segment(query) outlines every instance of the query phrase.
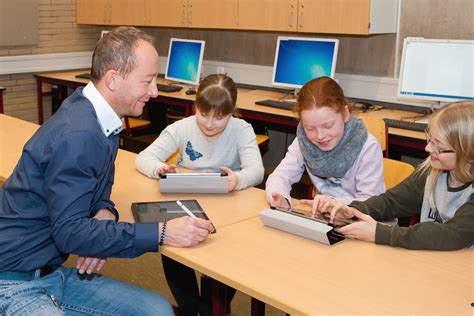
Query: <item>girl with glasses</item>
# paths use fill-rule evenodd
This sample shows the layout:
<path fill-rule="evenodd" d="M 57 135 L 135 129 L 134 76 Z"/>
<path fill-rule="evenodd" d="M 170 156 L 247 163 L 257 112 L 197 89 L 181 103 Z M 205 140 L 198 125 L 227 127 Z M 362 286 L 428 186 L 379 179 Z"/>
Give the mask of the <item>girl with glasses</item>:
<path fill-rule="evenodd" d="M 371 198 L 363 202 L 355 201 L 348 206 L 337 203 L 327 204 L 316 211 L 329 217 L 331 222 L 340 220 L 359 219 L 355 222 L 339 229 L 346 237 L 412 249 L 453 250 L 469 247 L 474 250 L 474 101 L 464 101 L 451 104 L 433 115 L 427 133 L 427 141 L 426 150 L 430 155 L 411 176 L 397 186 L 383 194 Z M 410 215 L 420 214 L 420 223 L 410 227 L 388 226 L 379 222 Z"/>

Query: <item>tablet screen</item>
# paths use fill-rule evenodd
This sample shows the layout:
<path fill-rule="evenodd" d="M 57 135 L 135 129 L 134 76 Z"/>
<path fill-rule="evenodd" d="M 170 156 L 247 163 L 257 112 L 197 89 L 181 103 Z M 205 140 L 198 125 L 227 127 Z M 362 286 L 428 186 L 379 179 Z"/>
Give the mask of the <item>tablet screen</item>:
<path fill-rule="evenodd" d="M 141 202 L 132 204 L 132 210 L 135 221 L 140 222 L 160 222 L 184 216 L 188 216 L 184 210 L 174 201 L 157 201 L 155 202 Z M 197 217 L 208 220 L 209 219 L 202 208 L 196 200 L 181 200 L 182 203 Z"/>
<path fill-rule="evenodd" d="M 161 179 L 175 177 L 177 178 L 182 177 L 220 177 L 227 176 L 227 174 L 219 172 L 197 172 L 195 173 L 164 173 L 159 175 Z"/>

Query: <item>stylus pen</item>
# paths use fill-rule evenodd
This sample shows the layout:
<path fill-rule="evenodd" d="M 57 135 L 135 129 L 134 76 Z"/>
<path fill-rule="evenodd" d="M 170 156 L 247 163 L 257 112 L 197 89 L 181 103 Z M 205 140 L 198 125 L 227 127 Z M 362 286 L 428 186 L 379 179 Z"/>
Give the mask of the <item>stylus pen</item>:
<path fill-rule="evenodd" d="M 190 216 L 194 218 L 196 218 L 196 217 L 183 203 L 179 200 L 176 201 L 176 202 L 180 208 L 184 211 Z"/>

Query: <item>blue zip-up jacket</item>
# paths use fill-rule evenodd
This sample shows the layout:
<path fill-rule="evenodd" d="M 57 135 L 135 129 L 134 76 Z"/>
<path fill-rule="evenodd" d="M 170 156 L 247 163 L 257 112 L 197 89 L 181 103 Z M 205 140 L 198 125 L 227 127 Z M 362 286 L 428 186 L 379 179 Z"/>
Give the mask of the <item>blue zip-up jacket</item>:
<path fill-rule="evenodd" d="M 12 174 L 0 190 L 0 271 L 13 271 L 28 272 L 47 265 L 61 266 L 70 253 L 84 256 L 103 257 L 135 257 L 145 252 L 158 250 L 158 225 L 154 223 L 140 223 L 134 224 L 110 221 L 100 221 L 91 218 L 96 211 L 102 208 L 114 205 L 110 198 L 114 177 L 114 163 L 118 150 L 118 136 L 112 134 L 107 138 L 102 131 L 92 104 L 82 93 L 81 87 L 73 95 L 64 101 L 59 111 L 39 128 L 23 149 L 22 155 Z"/>

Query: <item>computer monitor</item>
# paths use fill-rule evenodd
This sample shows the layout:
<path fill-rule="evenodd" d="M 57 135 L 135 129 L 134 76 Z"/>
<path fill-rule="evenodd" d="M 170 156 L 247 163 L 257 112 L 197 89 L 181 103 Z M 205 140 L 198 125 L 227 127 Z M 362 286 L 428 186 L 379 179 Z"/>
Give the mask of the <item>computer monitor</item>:
<path fill-rule="evenodd" d="M 284 37 L 279 36 L 277 42 L 272 80 L 272 85 L 289 88 L 301 88 L 304 84 L 312 79 L 323 76 L 327 76 L 334 78 L 339 41 L 336 39 L 312 38 Z"/>
<path fill-rule="evenodd" d="M 167 79 L 192 85 L 198 85 L 199 83 L 205 44 L 206 41 L 171 38 L 170 41 L 169 51 L 165 75 L 165 79 Z"/>
<path fill-rule="evenodd" d="M 398 88 L 398 97 L 403 98 L 442 102 L 451 102 L 459 100 L 474 100 L 474 41 L 470 40 L 447 40 L 415 38 L 405 38 L 404 42 L 402 59 L 400 67 L 400 72 Z"/>

